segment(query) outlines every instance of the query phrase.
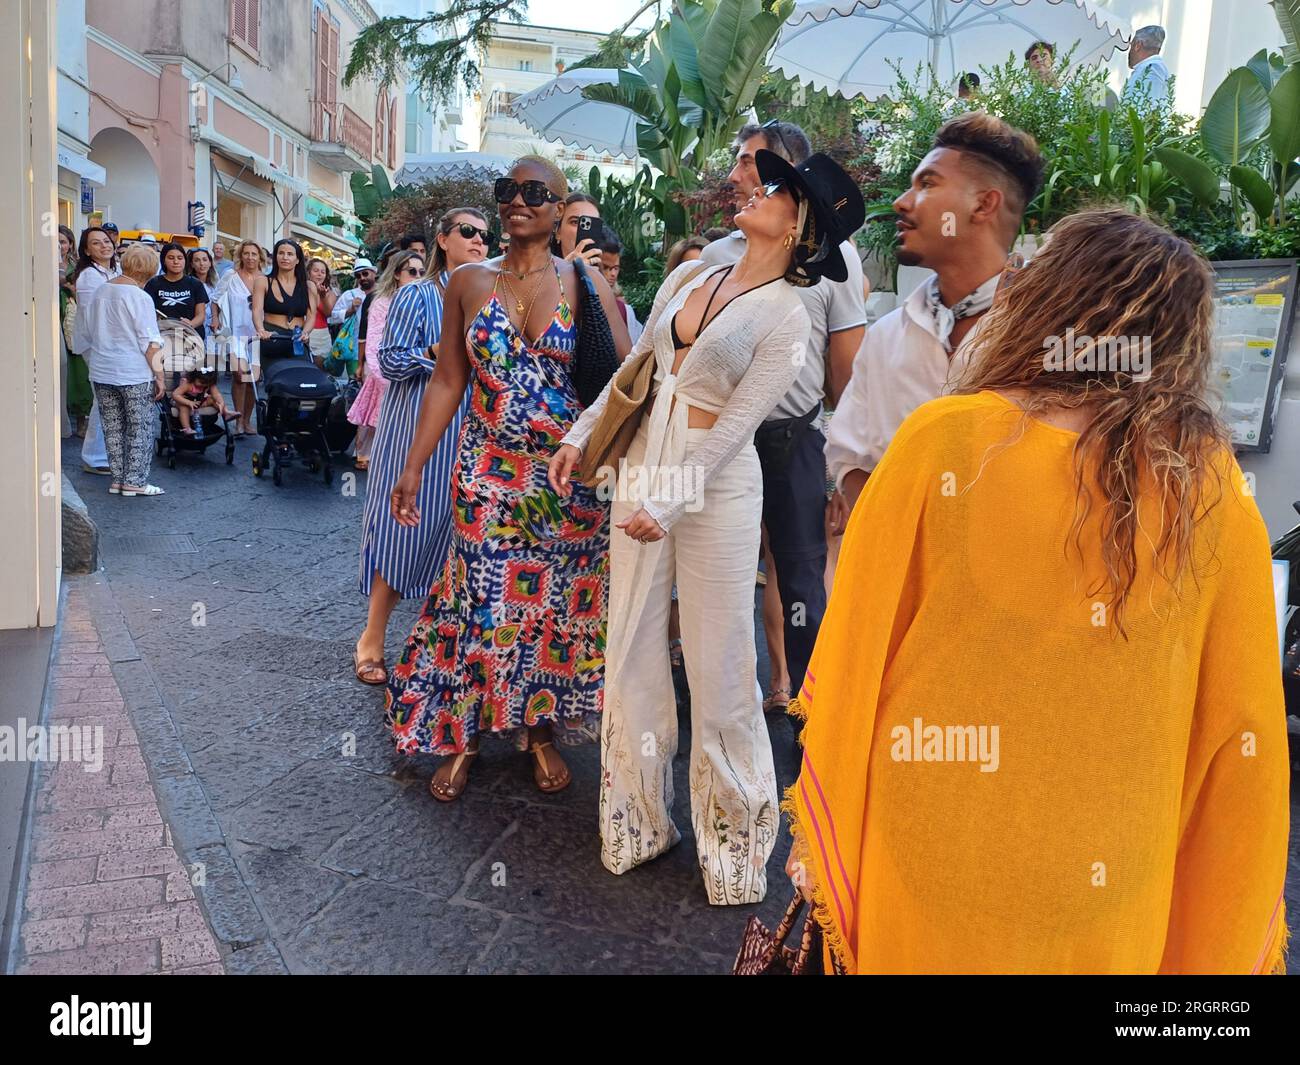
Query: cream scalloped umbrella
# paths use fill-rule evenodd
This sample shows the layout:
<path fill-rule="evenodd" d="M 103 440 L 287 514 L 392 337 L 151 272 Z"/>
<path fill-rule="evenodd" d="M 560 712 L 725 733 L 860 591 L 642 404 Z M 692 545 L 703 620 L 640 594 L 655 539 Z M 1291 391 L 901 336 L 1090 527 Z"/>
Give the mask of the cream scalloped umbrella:
<path fill-rule="evenodd" d="M 1100 17 L 1086 0 L 801 0 L 782 27 L 768 65 L 819 89 L 849 97 L 875 98 L 887 92 L 895 78 L 889 62 L 899 63 L 903 72 L 926 65 L 940 84 L 953 83 L 961 73 L 1005 62 L 1010 53 L 1021 54 L 1037 39 L 1053 43 L 1060 55 L 1074 47 L 1074 65 L 1105 62 L 1116 49 L 1127 48 L 1127 37 Z"/>
<path fill-rule="evenodd" d="M 590 85 L 619 84 L 619 71 L 611 68 L 578 68 L 559 75 L 535 89 L 517 98 L 508 108 L 508 113 L 540 136 L 582 149 L 588 149 L 631 158 L 637 157 L 637 115 L 621 105 L 586 99 L 581 90 Z"/>

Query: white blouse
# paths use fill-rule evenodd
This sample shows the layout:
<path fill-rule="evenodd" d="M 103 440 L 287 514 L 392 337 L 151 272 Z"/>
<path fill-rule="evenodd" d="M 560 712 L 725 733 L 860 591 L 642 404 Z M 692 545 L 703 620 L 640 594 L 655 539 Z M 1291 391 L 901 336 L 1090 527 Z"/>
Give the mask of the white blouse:
<path fill-rule="evenodd" d="M 93 295 L 104 285 L 121 274 L 120 268 L 116 266 L 105 268 L 93 264 L 78 276 L 75 286 L 78 313 L 74 322 L 73 349 L 76 353 L 84 355 L 90 350 L 93 339 L 88 333 L 89 311 Z"/>
<path fill-rule="evenodd" d="M 153 368 L 144 355 L 152 344 L 162 345 L 157 314 L 152 298 L 137 285 L 105 284 L 99 288 L 85 315 L 87 334 L 91 341 L 86 357 L 90 380 L 99 384 L 126 386 L 148 383 L 154 376 Z"/>
<path fill-rule="evenodd" d="M 756 429 L 788 391 L 808 357 L 810 319 L 796 288 L 781 279 L 734 297 L 705 325 L 675 375 L 671 322 L 693 290 L 728 268 L 695 261 L 681 264 L 661 285 L 641 336 L 629 358 L 652 347 L 656 364 L 655 396 L 648 418 L 645 463 L 650 470 L 692 469 L 695 477 L 666 477 L 669 494 L 644 501 L 644 507 L 666 532 L 681 515 L 690 501 L 681 496 L 687 484 L 697 493 L 752 440 Z M 562 442 L 584 449 L 608 400 L 610 385 L 577 420 Z M 688 406 L 718 415 L 707 435 L 687 451 Z"/>

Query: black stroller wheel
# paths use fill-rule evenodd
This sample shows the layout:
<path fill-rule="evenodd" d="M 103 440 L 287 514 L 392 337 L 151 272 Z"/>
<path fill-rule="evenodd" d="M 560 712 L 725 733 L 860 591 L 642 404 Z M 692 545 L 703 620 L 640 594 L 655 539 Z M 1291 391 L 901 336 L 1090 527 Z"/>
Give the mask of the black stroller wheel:
<path fill-rule="evenodd" d="M 169 469 L 176 469 L 176 458 L 174 453 L 168 456 L 167 463 Z"/>
<path fill-rule="evenodd" d="M 330 486 L 333 481 L 333 472 L 332 465 L 327 462 L 324 466 L 324 471 L 323 478 L 325 485 Z"/>
<path fill-rule="evenodd" d="M 272 476 L 273 482 L 277 487 L 282 485 L 282 467 L 280 461 L 274 461 L 272 468 Z"/>

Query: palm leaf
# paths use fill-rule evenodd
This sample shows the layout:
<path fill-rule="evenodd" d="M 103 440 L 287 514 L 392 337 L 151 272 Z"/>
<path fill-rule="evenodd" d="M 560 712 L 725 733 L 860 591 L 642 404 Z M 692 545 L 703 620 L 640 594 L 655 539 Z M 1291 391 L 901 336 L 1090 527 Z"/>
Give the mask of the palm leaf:
<path fill-rule="evenodd" d="M 1300 64 L 1300 0 L 1269 0 L 1284 37 L 1283 58 L 1288 65 Z"/>
<path fill-rule="evenodd" d="M 1202 120 L 1202 139 L 1206 148 L 1214 158 L 1227 165 L 1236 165 L 1269 132 L 1270 116 L 1269 95 L 1256 75 L 1245 66 L 1233 70 L 1214 92 Z"/>
<path fill-rule="evenodd" d="M 1201 160 L 1189 154 L 1167 146 L 1161 146 L 1154 150 L 1153 155 L 1162 165 L 1189 189 L 1197 200 L 1206 205 L 1212 205 L 1219 199 L 1220 191 L 1219 178 L 1211 168 Z"/>
<path fill-rule="evenodd" d="M 1266 179 L 1256 170 L 1243 166 L 1233 166 L 1229 172 L 1229 179 L 1233 185 L 1242 191 L 1261 223 L 1267 224 L 1272 218 L 1275 201 L 1274 191 Z"/>
<path fill-rule="evenodd" d="M 1268 129 L 1269 143 L 1275 160 L 1285 168 L 1292 164 L 1300 155 L 1300 66 L 1292 66 L 1278 80 L 1268 97 L 1271 113 L 1271 121 Z"/>

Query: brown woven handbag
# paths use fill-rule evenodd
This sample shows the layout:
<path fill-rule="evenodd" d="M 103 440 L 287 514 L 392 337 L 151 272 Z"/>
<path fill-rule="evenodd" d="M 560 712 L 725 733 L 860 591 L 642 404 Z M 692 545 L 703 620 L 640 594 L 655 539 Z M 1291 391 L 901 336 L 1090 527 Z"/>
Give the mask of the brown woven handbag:
<path fill-rule="evenodd" d="M 623 362 L 613 379 L 605 406 L 596 422 L 581 461 L 580 481 L 589 487 L 596 487 L 603 481 L 602 470 L 616 468 L 619 461 L 626 455 L 642 418 L 651 406 L 656 362 L 653 347 L 648 347 L 638 354 L 630 356 Z"/>
<path fill-rule="evenodd" d="M 775 933 L 770 932 L 756 915 L 751 915 L 746 924 L 739 953 L 733 971 L 733 975 L 823 975 L 822 933 L 811 912 L 806 915 L 802 924 L 800 945 L 797 950 L 785 945 L 805 904 L 802 896 L 797 891 Z M 843 975 L 843 970 L 837 960 L 833 959 L 834 975 Z"/>

